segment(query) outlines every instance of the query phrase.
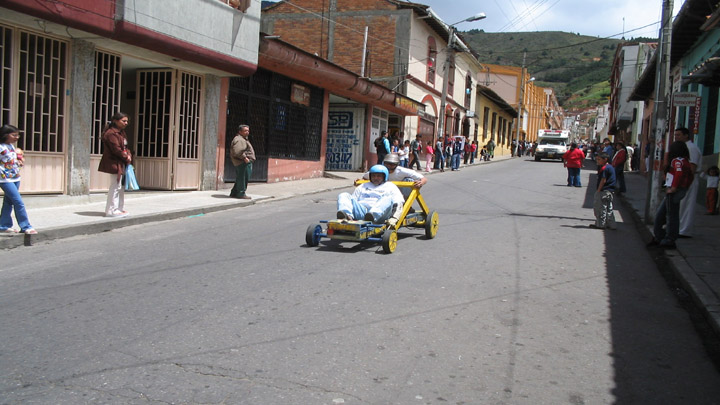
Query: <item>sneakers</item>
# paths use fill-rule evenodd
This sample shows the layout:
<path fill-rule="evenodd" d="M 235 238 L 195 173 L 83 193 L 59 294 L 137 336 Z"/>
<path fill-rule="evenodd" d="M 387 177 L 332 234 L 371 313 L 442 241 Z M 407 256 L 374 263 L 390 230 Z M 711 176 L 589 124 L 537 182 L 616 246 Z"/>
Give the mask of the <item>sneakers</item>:
<path fill-rule="evenodd" d="M 369 212 L 367 212 L 364 217 L 364 220 L 367 221 L 374 222 L 375 219 L 374 219 L 373 215 Z"/>
<path fill-rule="evenodd" d="M 0 230 L 0 233 L 14 234 L 18 232 L 18 231 L 12 228 L 6 228 L 8 229 Z"/>
<path fill-rule="evenodd" d="M 342 220 L 351 220 L 352 218 L 351 216 L 342 211 L 337 211 L 337 219 Z"/>
<path fill-rule="evenodd" d="M 116 210 L 105 214 L 106 217 L 112 217 L 116 218 L 125 217 L 129 214 L 127 211 L 125 211 Z"/>
<path fill-rule="evenodd" d="M 33 235 L 38 234 L 38 232 L 33 228 L 29 228 L 21 232 L 23 233 Z"/>

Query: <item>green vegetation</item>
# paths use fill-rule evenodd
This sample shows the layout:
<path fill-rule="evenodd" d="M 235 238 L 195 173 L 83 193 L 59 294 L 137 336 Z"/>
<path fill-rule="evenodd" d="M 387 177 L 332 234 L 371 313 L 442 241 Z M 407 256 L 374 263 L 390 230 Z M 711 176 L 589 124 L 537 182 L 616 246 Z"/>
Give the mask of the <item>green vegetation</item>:
<path fill-rule="evenodd" d="M 599 38 L 564 32 L 534 32 L 488 33 L 478 30 L 472 30 L 461 34 L 477 54 L 479 62 L 522 67 L 523 59 L 523 52 L 527 52 L 525 64 L 530 75 L 536 77 L 536 85 L 554 88 L 560 104 L 565 108 L 586 107 L 607 103 L 610 93 L 609 80 L 616 48 L 621 40 Z M 652 40 L 644 38 L 640 40 L 648 42 Z"/>

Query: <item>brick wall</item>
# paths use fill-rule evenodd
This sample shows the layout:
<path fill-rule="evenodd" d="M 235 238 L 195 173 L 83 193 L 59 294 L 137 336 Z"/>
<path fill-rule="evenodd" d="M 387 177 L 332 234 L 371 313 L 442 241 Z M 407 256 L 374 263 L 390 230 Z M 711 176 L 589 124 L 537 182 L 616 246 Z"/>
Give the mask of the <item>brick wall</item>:
<path fill-rule="evenodd" d="M 394 75 L 395 53 L 396 17 L 389 15 L 379 15 L 365 12 L 382 10 L 395 11 L 397 7 L 384 0 L 337 0 L 337 12 L 329 13 L 329 0 L 297 0 L 293 2 L 304 9 L 332 18 L 335 24 L 286 3 L 281 3 L 263 13 L 263 18 L 271 22 L 272 30 L 269 34 L 279 35 L 281 39 L 310 53 L 315 53 L 357 74 L 361 73 L 363 43 L 365 26 L 368 26 L 368 57 L 365 75 L 372 77 L 382 77 Z M 333 27 L 333 49 L 327 49 L 330 38 L 328 30 Z M 282 18 L 281 14 L 293 14 L 293 17 Z M 304 13 L 306 17 L 295 16 Z"/>

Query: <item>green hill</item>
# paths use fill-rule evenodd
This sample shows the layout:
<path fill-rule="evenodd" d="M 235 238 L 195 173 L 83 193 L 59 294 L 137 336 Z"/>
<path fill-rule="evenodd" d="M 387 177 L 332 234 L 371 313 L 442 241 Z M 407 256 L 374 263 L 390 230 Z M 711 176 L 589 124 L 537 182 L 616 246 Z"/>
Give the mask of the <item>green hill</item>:
<path fill-rule="evenodd" d="M 566 109 L 599 105 L 607 102 L 610 92 L 608 81 L 616 48 L 620 40 L 599 38 L 564 32 L 537 32 L 487 33 L 477 30 L 460 33 L 477 54 L 478 59 L 482 62 L 502 65 L 523 66 L 523 52 L 527 53 L 525 64 L 530 75 L 536 78 L 536 84 L 543 87 L 553 87 L 561 105 Z"/>

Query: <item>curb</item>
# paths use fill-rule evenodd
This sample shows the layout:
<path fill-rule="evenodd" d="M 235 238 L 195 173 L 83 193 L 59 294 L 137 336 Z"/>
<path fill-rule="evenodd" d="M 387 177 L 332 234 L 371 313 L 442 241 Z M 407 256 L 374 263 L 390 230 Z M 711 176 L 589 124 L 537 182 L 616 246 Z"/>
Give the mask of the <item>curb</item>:
<path fill-rule="evenodd" d="M 667 250 L 663 254 L 667 261 L 669 267 L 673 274 L 683 287 L 688 292 L 696 306 L 700 309 L 712 328 L 716 335 L 720 336 L 720 302 L 709 287 L 697 274 L 684 257 L 680 251 L 675 250 L 677 254 L 669 255 Z M 635 209 L 622 195 L 620 198 L 625 208 L 629 211 L 638 231 L 641 235 L 644 241 L 650 241 L 653 236 L 649 226 L 645 224 L 643 220 Z"/>
<path fill-rule="evenodd" d="M 146 214 L 106 220 L 93 223 L 47 228 L 35 235 L 21 234 L 14 235 L 0 240 L 0 249 L 11 249 L 23 246 L 31 246 L 36 243 L 68 238 L 75 236 L 101 233 L 130 226 L 170 220 L 221 211 L 253 205 L 260 201 L 271 199 L 273 197 L 259 197 L 254 200 L 204 207 L 195 207 L 159 213 Z"/>

